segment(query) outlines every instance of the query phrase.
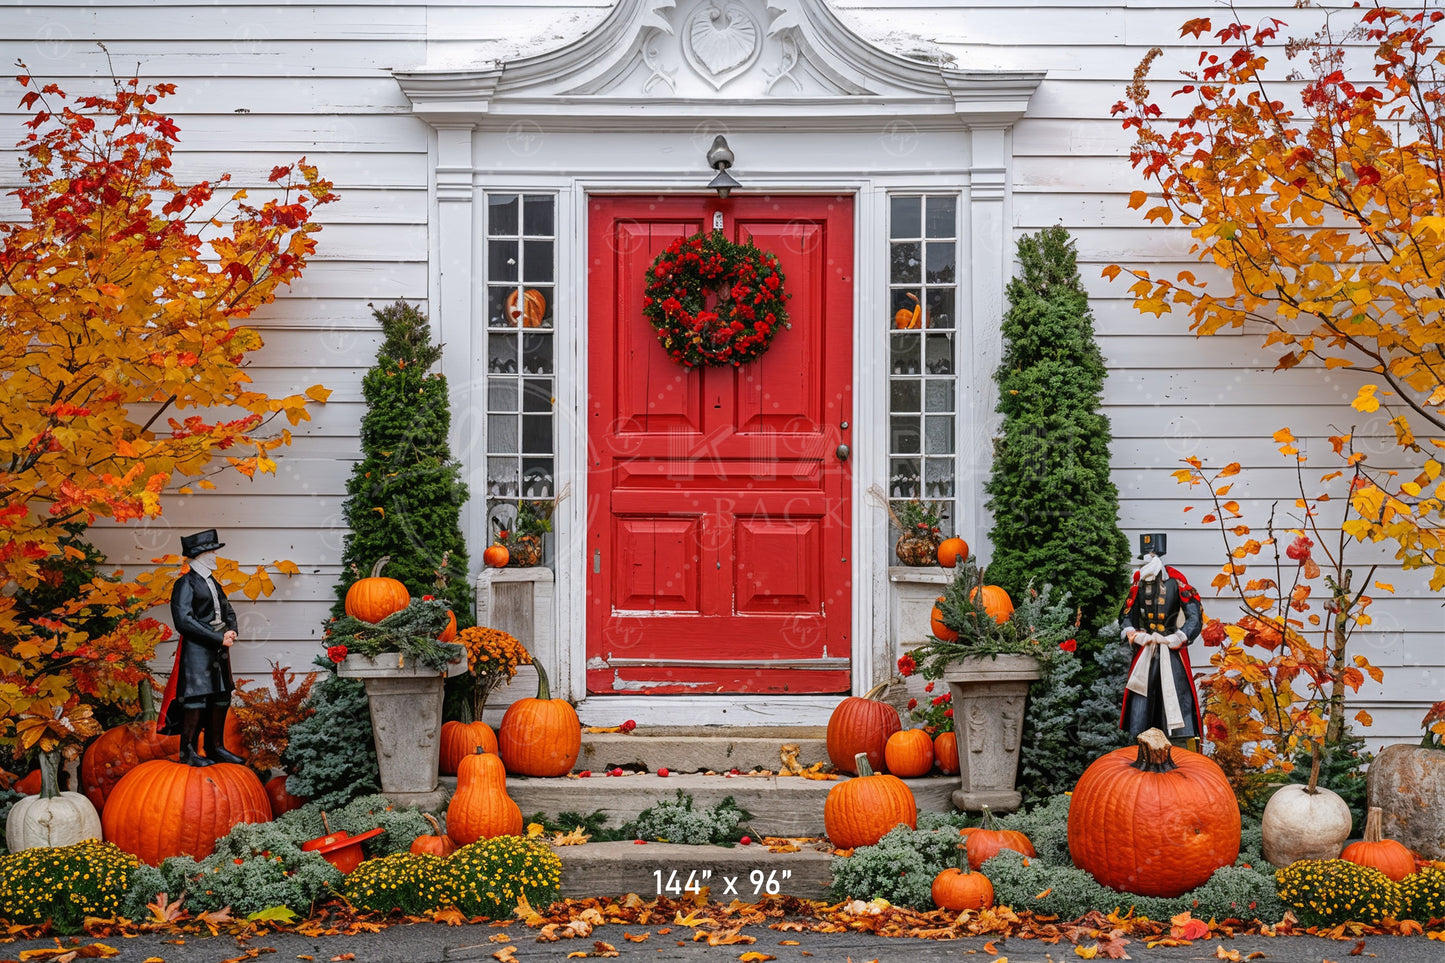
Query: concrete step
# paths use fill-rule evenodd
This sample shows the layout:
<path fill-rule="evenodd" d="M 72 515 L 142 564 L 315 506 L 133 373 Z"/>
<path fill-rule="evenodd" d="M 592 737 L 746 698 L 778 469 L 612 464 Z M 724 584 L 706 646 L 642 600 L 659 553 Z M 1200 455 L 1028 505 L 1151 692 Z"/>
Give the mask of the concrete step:
<path fill-rule="evenodd" d="M 684 898 L 707 886 L 711 898 L 726 904 L 735 898 L 752 903 L 767 895 L 779 893 L 804 899 L 829 899 L 831 854 L 825 849 L 804 844 L 797 852 L 772 852 L 760 845 L 721 847 L 621 841 L 554 847 L 562 861 L 561 896 L 575 898 L 636 895 L 648 900 L 661 895 Z"/>
<path fill-rule="evenodd" d="M 555 820 L 564 811 L 586 816 L 598 811 L 607 815 L 606 827 L 617 828 L 658 803 L 675 800 L 679 790 L 692 797 L 695 809 L 713 807 L 731 795 L 735 803 L 753 816 L 748 825 L 754 836 L 817 837 L 824 835 L 824 801 L 838 781 L 772 776 L 681 774 L 662 777 L 654 773 L 632 773 L 616 776 L 534 778 L 509 775 L 506 789 L 526 817 L 540 812 Z M 904 780 L 912 791 L 920 811 L 952 812 L 951 792 L 959 786 L 957 777 L 938 776 Z"/>
<path fill-rule="evenodd" d="M 677 773 L 736 770 L 747 772 L 755 769 L 779 771 L 782 766 L 782 746 L 797 745 L 797 763 L 804 767 L 828 760 L 824 728 L 700 728 L 671 728 L 639 728 L 627 733 L 583 733 L 581 751 L 576 768 L 599 772 L 618 767 L 640 769 L 653 772 L 662 767 Z"/>

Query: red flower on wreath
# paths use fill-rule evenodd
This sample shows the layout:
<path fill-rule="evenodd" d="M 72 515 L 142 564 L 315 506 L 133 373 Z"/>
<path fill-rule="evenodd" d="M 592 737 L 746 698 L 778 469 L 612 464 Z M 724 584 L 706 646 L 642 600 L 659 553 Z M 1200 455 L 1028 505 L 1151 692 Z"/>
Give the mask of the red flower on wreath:
<path fill-rule="evenodd" d="M 335 645 L 327 647 L 327 656 L 330 661 L 338 664 L 344 661 L 348 655 L 348 648 L 344 645 Z"/>
<path fill-rule="evenodd" d="M 741 364 L 763 355 L 779 327 L 788 327 L 784 281 L 776 255 L 760 251 L 752 242 L 741 244 L 728 240 L 719 230 L 673 241 L 655 260 L 646 272 L 643 311 L 670 358 L 686 367 Z"/>

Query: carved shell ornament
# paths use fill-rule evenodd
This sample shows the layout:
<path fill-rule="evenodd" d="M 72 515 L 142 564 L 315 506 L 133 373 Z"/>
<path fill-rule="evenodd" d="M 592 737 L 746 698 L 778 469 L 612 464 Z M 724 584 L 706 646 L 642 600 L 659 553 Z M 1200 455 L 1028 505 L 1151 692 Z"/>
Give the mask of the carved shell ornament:
<path fill-rule="evenodd" d="M 713 2 L 700 5 L 691 15 L 682 34 L 683 53 L 690 66 L 701 76 L 719 90 L 730 80 L 747 70 L 761 53 L 762 31 L 753 14 L 740 2 Z"/>

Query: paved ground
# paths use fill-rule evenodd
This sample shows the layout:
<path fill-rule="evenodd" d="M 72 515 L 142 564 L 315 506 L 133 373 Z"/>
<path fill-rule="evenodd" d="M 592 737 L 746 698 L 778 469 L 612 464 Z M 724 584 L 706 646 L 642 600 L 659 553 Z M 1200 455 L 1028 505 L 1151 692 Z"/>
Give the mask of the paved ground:
<path fill-rule="evenodd" d="M 762 927 L 744 929 L 757 943 L 719 946 L 688 942 L 689 932 L 655 933 L 656 927 L 602 926 L 590 938 L 539 944 L 535 931 L 514 923 L 504 931 L 483 925 L 450 927 L 434 924 L 393 926 L 374 934 L 312 938 L 276 933 L 241 941 L 231 937 L 193 938 L 147 935 L 130 938 L 79 938 L 79 947 L 101 942 L 120 950 L 115 963 L 240 963 L 252 959 L 281 963 L 299 960 L 320 963 L 353 960 L 357 963 L 440 963 L 501 960 L 562 962 L 572 953 L 593 952 L 595 939 L 613 945 L 624 963 L 646 961 L 740 960 L 746 952 L 764 953 L 782 963 L 936 963 L 966 960 L 970 963 L 1073 963 L 1080 959 L 1070 944 L 1049 945 L 1030 940 L 973 938 L 945 941 L 885 938 L 860 934 L 781 933 Z M 1240 961 L 1259 951 L 1265 963 L 1345 963 L 1358 949 L 1359 959 L 1404 963 L 1441 963 L 1445 958 L 1445 944 L 1422 937 L 1365 937 L 1363 944 L 1297 936 L 1277 938 L 1250 937 L 1201 941 L 1185 947 L 1147 949 L 1142 942 L 1131 941 L 1126 948 L 1130 959 L 1141 961 L 1212 961 L 1238 950 Z M 0 943 L 0 962 L 20 959 L 23 951 L 56 946 L 54 939 Z M 650 933 L 645 942 L 626 941 L 624 930 L 634 936 Z M 514 939 L 491 943 L 491 938 L 504 935 Z M 781 945 L 783 940 L 796 940 L 798 945 Z"/>

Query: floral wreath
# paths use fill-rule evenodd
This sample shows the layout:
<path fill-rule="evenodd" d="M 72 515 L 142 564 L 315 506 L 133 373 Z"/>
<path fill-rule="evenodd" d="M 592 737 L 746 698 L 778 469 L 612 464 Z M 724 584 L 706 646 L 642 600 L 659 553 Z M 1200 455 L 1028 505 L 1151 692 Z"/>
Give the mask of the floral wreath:
<path fill-rule="evenodd" d="M 741 364 L 761 356 L 767 350 L 779 327 L 788 327 L 787 299 L 777 256 L 748 243 L 740 244 L 728 240 L 721 231 L 703 232 L 672 242 L 654 261 L 646 272 L 643 311 L 672 360 L 686 367 Z"/>

